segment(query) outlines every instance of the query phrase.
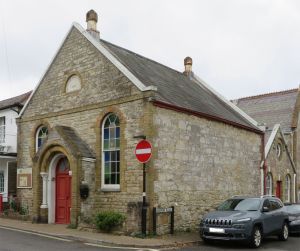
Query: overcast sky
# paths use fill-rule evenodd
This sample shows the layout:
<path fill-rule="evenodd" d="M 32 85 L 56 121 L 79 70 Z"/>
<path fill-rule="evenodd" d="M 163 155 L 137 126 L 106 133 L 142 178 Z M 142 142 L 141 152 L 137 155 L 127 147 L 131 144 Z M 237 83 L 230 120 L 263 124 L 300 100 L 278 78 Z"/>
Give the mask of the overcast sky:
<path fill-rule="evenodd" d="M 300 81 L 300 0 L 150 0 L 64 0 L 25 0 L 0 0 L 0 99 L 8 98 L 31 90 L 35 87 L 42 76 L 72 23 L 77 22 L 86 28 L 85 15 L 88 10 L 94 9 L 99 15 L 98 28 L 103 39 L 155 60 L 179 71 L 183 71 L 183 59 L 187 56 L 193 57 L 193 71 L 215 89 L 229 99 L 294 88 L 298 88 Z"/>

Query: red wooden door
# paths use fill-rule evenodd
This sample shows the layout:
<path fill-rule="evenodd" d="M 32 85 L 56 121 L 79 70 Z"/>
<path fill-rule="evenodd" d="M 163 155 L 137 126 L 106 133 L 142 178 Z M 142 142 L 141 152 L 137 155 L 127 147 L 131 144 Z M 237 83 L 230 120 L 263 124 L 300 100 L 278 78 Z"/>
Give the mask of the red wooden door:
<path fill-rule="evenodd" d="M 276 197 L 281 198 L 281 181 L 277 181 L 276 192 Z"/>
<path fill-rule="evenodd" d="M 55 222 L 59 224 L 68 224 L 70 223 L 70 219 L 71 197 L 71 177 L 69 174 L 69 163 L 66 157 L 65 157 L 61 159 L 60 159 L 57 165 L 56 170 L 56 205 Z"/>

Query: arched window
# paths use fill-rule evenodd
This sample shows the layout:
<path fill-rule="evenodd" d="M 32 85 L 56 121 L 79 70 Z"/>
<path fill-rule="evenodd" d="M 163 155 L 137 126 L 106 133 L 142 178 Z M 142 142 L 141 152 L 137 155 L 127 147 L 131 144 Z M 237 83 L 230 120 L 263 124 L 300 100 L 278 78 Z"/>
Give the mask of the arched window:
<path fill-rule="evenodd" d="M 286 175 L 285 180 L 285 200 L 286 202 L 290 202 L 291 200 L 291 179 L 290 175 Z"/>
<path fill-rule="evenodd" d="M 36 151 L 40 150 L 39 149 L 43 144 L 47 138 L 48 134 L 48 128 L 46 126 L 42 126 L 37 130 L 36 137 Z"/>
<path fill-rule="evenodd" d="M 266 179 L 266 194 L 268 195 L 272 195 L 273 191 L 273 181 L 271 173 L 268 173 Z"/>
<path fill-rule="evenodd" d="M 282 144 L 280 143 L 279 142 L 276 146 L 276 155 L 279 160 L 281 159 L 282 153 Z"/>
<path fill-rule="evenodd" d="M 81 88 L 81 81 L 80 77 L 76 75 L 72 75 L 67 81 L 66 86 L 66 93 L 68 93 L 80 90 Z"/>
<path fill-rule="evenodd" d="M 120 125 L 119 118 L 115 114 L 111 113 L 104 119 L 102 126 L 102 184 L 102 188 L 120 189 Z"/>

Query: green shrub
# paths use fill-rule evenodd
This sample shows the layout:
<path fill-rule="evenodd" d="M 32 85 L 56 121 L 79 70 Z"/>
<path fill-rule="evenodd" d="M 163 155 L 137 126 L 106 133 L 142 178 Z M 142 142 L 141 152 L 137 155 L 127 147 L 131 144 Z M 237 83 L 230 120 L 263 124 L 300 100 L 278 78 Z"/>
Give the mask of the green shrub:
<path fill-rule="evenodd" d="M 114 227 L 119 226 L 125 221 L 126 217 L 120 213 L 115 212 L 111 211 L 107 211 L 103 212 L 100 212 L 96 214 L 95 219 L 95 224 L 98 230 L 99 229 L 108 232 L 110 232 Z"/>
<path fill-rule="evenodd" d="M 28 215 L 28 208 L 23 206 L 20 206 L 19 210 L 19 214 L 22 215 Z"/>

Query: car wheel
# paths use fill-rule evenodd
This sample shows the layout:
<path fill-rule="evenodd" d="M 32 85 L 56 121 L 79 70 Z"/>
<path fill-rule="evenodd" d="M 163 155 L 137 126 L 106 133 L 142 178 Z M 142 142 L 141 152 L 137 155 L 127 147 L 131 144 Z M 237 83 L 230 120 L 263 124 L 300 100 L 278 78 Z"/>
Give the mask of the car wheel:
<path fill-rule="evenodd" d="M 262 240 L 262 231 L 260 227 L 256 226 L 253 229 L 250 239 L 250 246 L 254 248 L 256 248 L 260 247 Z"/>
<path fill-rule="evenodd" d="M 285 221 L 282 227 L 281 232 L 278 237 L 279 237 L 280 240 L 285 241 L 288 239 L 289 233 L 288 225 Z"/>

